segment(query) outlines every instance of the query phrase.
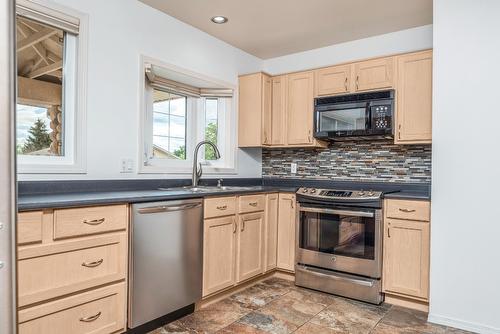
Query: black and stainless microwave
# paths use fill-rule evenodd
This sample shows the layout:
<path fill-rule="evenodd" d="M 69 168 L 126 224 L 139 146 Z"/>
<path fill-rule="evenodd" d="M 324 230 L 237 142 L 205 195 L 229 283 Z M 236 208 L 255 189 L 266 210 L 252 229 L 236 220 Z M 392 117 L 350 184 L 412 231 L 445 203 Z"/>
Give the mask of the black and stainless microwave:
<path fill-rule="evenodd" d="M 318 139 L 335 141 L 350 140 L 370 140 L 389 139 L 393 138 L 394 133 L 393 129 L 394 101 L 394 90 L 382 91 L 334 96 L 315 98 L 314 123 L 314 137 Z"/>

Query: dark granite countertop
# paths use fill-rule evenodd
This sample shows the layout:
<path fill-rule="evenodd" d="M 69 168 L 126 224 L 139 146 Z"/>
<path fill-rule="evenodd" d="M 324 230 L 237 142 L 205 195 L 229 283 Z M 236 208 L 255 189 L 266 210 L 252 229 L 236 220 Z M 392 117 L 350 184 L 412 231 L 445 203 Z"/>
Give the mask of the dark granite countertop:
<path fill-rule="evenodd" d="M 296 191 L 296 188 L 282 188 L 267 186 L 254 186 L 240 190 L 209 191 L 194 193 L 183 189 L 175 190 L 146 190 L 89 192 L 75 193 L 47 194 L 20 195 L 18 199 L 18 211 L 25 211 L 46 208 L 55 208 L 72 207 L 96 205 L 127 203 L 134 203 L 160 201 L 173 200 L 191 198 L 200 198 L 212 196 L 225 196 L 237 194 L 246 194 L 267 192 L 290 191 Z"/>
<path fill-rule="evenodd" d="M 323 188 L 354 189 L 372 189 L 387 192 L 384 198 L 401 199 L 430 200 L 430 184 L 403 184 L 399 183 L 343 181 L 300 179 L 281 179 L 271 178 L 257 179 L 228 179 L 224 181 L 224 185 L 235 187 L 246 187 L 241 189 L 232 189 L 220 191 L 194 193 L 181 187 L 190 184 L 190 180 L 116 180 L 70 181 L 43 181 L 23 182 L 19 183 L 18 211 L 26 211 L 47 208 L 59 208 L 111 204 L 148 202 L 192 198 L 201 198 L 211 196 L 219 196 L 268 192 L 296 192 L 300 186 Z M 215 185 L 217 180 L 203 180 L 203 185 Z M 155 190 L 160 187 L 177 187 L 179 189 Z"/>

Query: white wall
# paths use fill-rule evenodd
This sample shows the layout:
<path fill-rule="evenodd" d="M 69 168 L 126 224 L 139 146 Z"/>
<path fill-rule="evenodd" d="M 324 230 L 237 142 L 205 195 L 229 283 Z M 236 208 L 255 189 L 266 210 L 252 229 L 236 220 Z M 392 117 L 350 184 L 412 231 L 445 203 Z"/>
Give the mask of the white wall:
<path fill-rule="evenodd" d="M 432 48 L 432 25 L 418 27 L 348 42 L 333 45 L 325 47 L 284 56 L 268 59 L 264 61 L 263 66 L 264 71 L 274 75 L 288 72 L 304 70 L 321 67 L 368 58 Z"/>
<path fill-rule="evenodd" d="M 500 218 L 499 214 L 500 164 L 500 107 L 496 100 L 499 95 L 500 61 L 500 0 L 434 0 L 434 81 L 432 183 L 431 266 L 430 320 L 483 333 L 500 333 Z"/>
<path fill-rule="evenodd" d="M 139 56 L 143 54 L 198 73 L 236 85 L 238 73 L 254 72 L 260 70 L 261 60 L 223 42 L 193 27 L 179 21 L 136 0 L 56 0 L 57 3 L 87 14 L 89 18 L 88 55 L 87 134 L 87 175 L 21 175 L 19 179 L 89 179 L 153 177 L 190 177 L 190 175 L 154 175 L 119 174 L 121 158 L 132 158 L 137 162 L 138 150 L 138 128 Z M 261 177 L 261 150 L 238 151 L 238 174 L 231 177 Z"/>

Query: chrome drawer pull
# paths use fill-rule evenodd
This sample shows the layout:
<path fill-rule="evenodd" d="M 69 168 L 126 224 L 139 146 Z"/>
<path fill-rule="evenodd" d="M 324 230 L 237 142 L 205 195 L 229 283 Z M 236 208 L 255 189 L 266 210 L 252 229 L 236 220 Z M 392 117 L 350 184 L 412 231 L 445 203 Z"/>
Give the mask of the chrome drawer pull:
<path fill-rule="evenodd" d="M 84 262 L 83 261 L 82 266 L 90 268 L 96 267 L 102 264 L 103 263 L 103 259 L 101 259 L 96 261 L 90 262 Z"/>
<path fill-rule="evenodd" d="M 259 204 L 256 202 L 252 202 L 248 204 L 251 205 L 249 206 L 255 207 Z"/>
<path fill-rule="evenodd" d="M 399 208 L 399 211 L 407 213 L 411 213 L 417 211 L 414 209 L 405 209 Z"/>
<path fill-rule="evenodd" d="M 99 219 L 87 220 L 83 220 L 84 225 L 85 224 L 92 225 L 98 225 L 102 224 L 105 220 L 105 218 L 101 218 Z"/>
<path fill-rule="evenodd" d="M 227 209 L 227 205 L 222 205 L 224 206 L 217 206 L 216 208 L 219 210 L 226 210 Z"/>
<path fill-rule="evenodd" d="M 98 313 L 92 316 L 80 318 L 79 320 L 82 322 L 92 322 L 96 320 L 100 317 L 102 313 L 100 312 L 98 312 Z"/>

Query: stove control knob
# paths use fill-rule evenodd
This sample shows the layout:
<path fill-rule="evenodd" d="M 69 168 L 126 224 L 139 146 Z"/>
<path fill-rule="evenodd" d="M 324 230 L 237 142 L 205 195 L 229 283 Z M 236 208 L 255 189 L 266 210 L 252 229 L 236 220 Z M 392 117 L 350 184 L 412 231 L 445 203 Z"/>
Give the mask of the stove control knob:
<path fill-rule="evenodd" d="M 303 188 L 302 191 L 303 193 L 307 193 L 308 191 L 308 189 L 307 188 Z"/>
<path fill-rule="evenodd" d="M 368 196 L 374 196 L 374 192 L 375 191 L 371 190 L 368 192 Z"/>
<path fill-rule="evenodd" d="M 310 189 L 310 193 L 314 194 L 315 192 L 316 194 L 316 190 L 317 189 L 314 188 Z"/>
<path fill-rule="evenodd" d="M 358 196 L 364 196 L 365 194 L 364 190 L 360 190 L 358 194 L 360 195 Z"/>

